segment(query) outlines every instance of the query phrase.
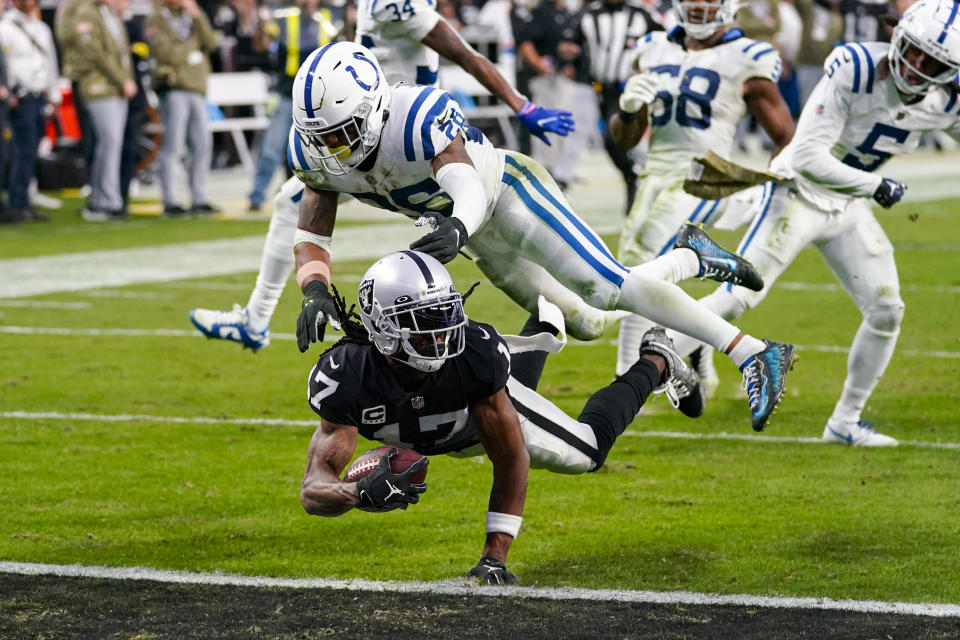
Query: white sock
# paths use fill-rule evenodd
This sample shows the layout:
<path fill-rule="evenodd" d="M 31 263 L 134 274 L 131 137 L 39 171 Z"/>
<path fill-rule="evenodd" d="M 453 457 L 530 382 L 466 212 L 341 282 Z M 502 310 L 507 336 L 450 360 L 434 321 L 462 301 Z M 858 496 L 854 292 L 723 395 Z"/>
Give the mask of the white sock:
<path fill-rule="evenodd" d="M 727 354 L 739 368 L 752 356 L 762 351 L 766 348 L 766 344 L 762 341 L 751 336 L 744 334 L 731 351 Z M 726 348 L 722 350 L 726 353 Z"/>
<path fill-rule="evenodd" d="M 654 325 L 646 319 L 640 316 L 631 314 L 623 319 L 620 324 L 618 340 L 618 348 L 616 372 L 617 376 L 623 375 L 638 361 L 640 356 L 639 349 L 644 333 Z"/>
<path fill-rule="evenodd" d="M 722 351 L 740 334 L 739 329 L 701 305 L 675 284 L 643 276 L 641 269 L 631 271 L 623 282 L 618 308 L 638 314 L 659 325 L 670 328 L 698 339 Z"/>
<path fill-rule="evenodd" d="M 650 261 L 635 267 L 631 267 L 631 271 L 636 271 L 645 277 L 653 278 L 675 283 L 698 276 L 700 267 L 697 255 L 693 250 L 686 248 L 680 248 L 668 252 Z"/>
<path fill-rule="evenodd" d="M 261 259 L 260 269 L 254 289 L 247 304 L 248 318 L 248 327 L 254 331 L 261 331 L 267 328 L 278 303 L 283 290 L 295 264 L 293 249 L 293 240 L 298 220 L 298 211 L 290 206 L 283 206 L 278 199 L 265 241 Z"/>
<path fill-rule="evenodd" d="M 831 419 L 838 421 L 858 421 L 865 404 L 884 372 L 891 359 L 896 346 L 899 330 L 891 331 L 881 331 L 874 328 L 865 320 L 861 323 L 848 355 L 847 376 L 842 394 L 835 407 Z"/>

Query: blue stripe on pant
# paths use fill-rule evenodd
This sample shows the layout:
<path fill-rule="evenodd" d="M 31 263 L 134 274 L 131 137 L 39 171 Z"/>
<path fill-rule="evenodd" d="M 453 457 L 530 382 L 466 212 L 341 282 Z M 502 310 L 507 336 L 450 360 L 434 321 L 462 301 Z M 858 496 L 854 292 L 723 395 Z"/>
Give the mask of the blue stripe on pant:
<path fill-rule="evenodd" d="M 575 225 L 604 256 L 610 259 L 612 266 L 604 265 L 591 249 L 576 238 L 560 217 L 535 200 L 519 179 L 504 171 L 502 182 L 513 189 L 528 210 L 548 226 L 589 265 L 602 277 L 619 288 L 630 271 L 614 260 L 593 231 L 580 222 L 561 206 L 535 177 L 512 159 L 507 157 L 508 164 L 519 169 L 535 189 L 546 197 L 560 210 L 562 216 Z M 614 269 L 620 269 L 619 273 Z"/>

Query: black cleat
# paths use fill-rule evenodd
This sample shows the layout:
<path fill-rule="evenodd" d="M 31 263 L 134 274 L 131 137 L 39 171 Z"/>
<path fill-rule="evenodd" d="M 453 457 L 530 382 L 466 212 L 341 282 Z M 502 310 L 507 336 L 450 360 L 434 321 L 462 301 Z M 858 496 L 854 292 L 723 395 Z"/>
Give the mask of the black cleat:
<path fill-rule="evenodd" d="M 756 268 L 747 260 L 725 249 L 711 239 L 701 227 L 690 223 L 685 223 L 678 232 L 673 248 L 689 248 L 697 254 L 700 264 L 700 272 L 697 276 L 703 279 L 707 278 L 721 282 L 727 282 L 744 287 L 753 291 L 763 290 L 763 280 Z"/>

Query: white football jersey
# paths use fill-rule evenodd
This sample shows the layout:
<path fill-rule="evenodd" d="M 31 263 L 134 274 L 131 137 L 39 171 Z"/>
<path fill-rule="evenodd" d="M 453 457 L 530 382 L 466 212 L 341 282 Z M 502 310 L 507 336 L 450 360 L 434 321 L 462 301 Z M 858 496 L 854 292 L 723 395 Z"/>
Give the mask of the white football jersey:
<path fill-rule="evenodd" d="M 704 50 L 688 50 L 683 45 L 685 33 L 678 27 L 668 33 L 660 31 L 647 34 L 637 45 L 637 63 L 639 71 L 659 73 L 660 79 L 659 91 L 648 111 L 651 136 L 645 171 L 652 174 L 685 172 L 692 158 L 704 155 L 708 149 L 729 158 L 733 147 L 736 128 L 747 111 L 743 95 L 743 83 L 752 78 L 768 79 L 776 83 L 781 71 L 781 61 L 777 50 L 770 44 L 744 37 L 737 28 L 728 32 L 719 44 Z"/>
<path fill-rule="evenodd" d="M 356 41 L 373 52 L 390 83 L 405 82 L 411 84 L 436 85 L 439 62 L 439 54 L 421 42 L 441 18 L 436 11 L 437 0 L 360 0 L 358 3 Z"/>
<path fill-rule="evenodd" d="M 466 124 L 460 106 L 447 92 L 436 88 L 399 84 L 392 87 L 388 118 L 383 127 L 376 157 L 370 170 L 364 171 L 354 168 L 343 175 L 331 175 L 325 172 L 320 163 L 312 160 L 309 150 L 294 128 L 291 129 L 288 147 L 288 163 L 301 182 L 314 189 L 347 193 L 372 206 L 398 212 L 415 219 L 426 213 L 435 212 L 445 215 L 452 213 L 453 201 L 436 182 L 431 161 L 458 136 L 462 137 L 467 151 L 483 183 L 487 197 L 487 218 L 491 213 L 497 197 L 504 168 L 503 154 L 489 142 L 480 130 Z"/>
<path fill-rule="evenodd" d="M 771 163 L 771 171 L 794 179 L 797 189 L 807 201 L 825 211 L 842 212 L 854 197 L 871 197 L 883 178 L 875 172 L 893 155 L 911 153 L 917 147 L 924 132 L 942 130 L 960 140 L 960 103 L 957 86 L 941 85 L 933 88 L 918 102 L 908 105 L 903 102 L 888 69 L 886 59 L 890 46 L 887 42 L 846 43 L 836 48 L 824 63 L 825 74 L 811 94 L 802 112 L 792 141 Z"/>

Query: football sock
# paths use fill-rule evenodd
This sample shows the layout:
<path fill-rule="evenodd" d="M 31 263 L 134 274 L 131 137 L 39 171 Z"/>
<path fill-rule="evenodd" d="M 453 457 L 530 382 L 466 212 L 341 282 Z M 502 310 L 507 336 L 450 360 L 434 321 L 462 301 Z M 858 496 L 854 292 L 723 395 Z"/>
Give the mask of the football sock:
<path fill-rule="evenodd" d="M 848 356 L 847 373 L 842 394 L 833 411 L 832 419 L 840 421 L 857 421 L 865 404 L 889 363 L 896 346 L 899 330 L 891 331 L 879 331 L 864 320 L 861 324 L 855 337 Z"/>
<path fill-rule="evenodd" d="M 248 328 L 254 331 L 262 331 L 268 326 L 287 281 L 295 265 L 295 260 L 292 247 L 298 219 L 297 214 L 278 207 L 271 219 L 262 254 L 260 269 L 254 289 L 247 304 L 248 320 Z"/>
<path fill-rule="evenodd" d="M 616 375 L 623 375 L 637 362 L 643 335 L 653 324 L 641 316 L 631 315 L 620 321 L 616 371 Z"/>
<path fill-rule="evenodd" d="M 739 368 L 752 356 L 766 349 L 766 345 L 763 341 L 748 335 L 743 334 L 741 338 L 727 354 Z M 725 354 L 727 349 L 724 349 Z"/>
<path fill-rule="evenodd" d="M 511 355 L 510 361 L 511 377 L 532 390 L 536 390 L 545 365 L 548 353 L 540 350 L 535 350 Z M 558 335 L 558 330 L 550 324 L 541 321 L 536 313 L 529 316 L 519 335 L 524 336 L 531 336 L 546 332 L 554 336 Z"/>
<path fill-rule="evenodd" d="M 723 351 L 741 331 L 737 328 L 701 305 L 675 284 L 642 275 L 641 270 L 634 269 L 625 277 L 617 307 L 644 316 L 654 323 L 690 335 Z"/>
<path fill-rule="evenodd" d="M 709 310 L 728 321 L 737 318 L 746 311 L 746 305 L 732 293 L 727 290 L 727 285 L 723 284 L 712 293 L 698 300 L 698 304 Z M 673 341 L 678 352 L 683 356 L 687 356 L 703 343 L 698 340 L 670 329 L 667 334 Z"/>
<path fill-rule="evenodd" d="M 607 386 L 595 392 L 587 401 L 577 421 L 590 426 L 595 433 L 600 460 L 594 470 L 599 468 L 616 440 L 637 415 L 645 401 L 659 383 L 660 373 L 653 362 L 641 357 L 630 369 Z"/>

